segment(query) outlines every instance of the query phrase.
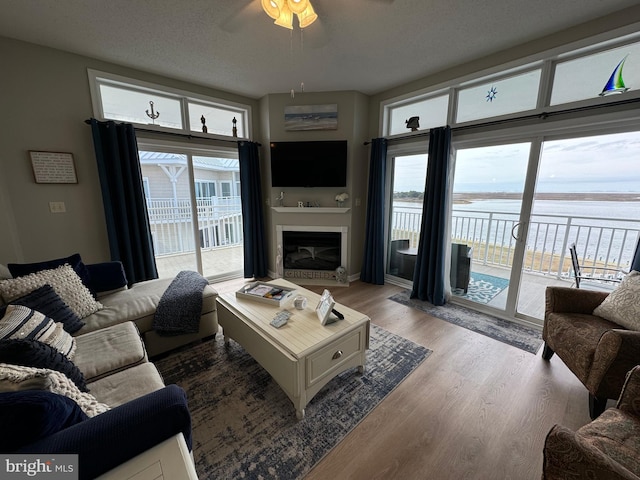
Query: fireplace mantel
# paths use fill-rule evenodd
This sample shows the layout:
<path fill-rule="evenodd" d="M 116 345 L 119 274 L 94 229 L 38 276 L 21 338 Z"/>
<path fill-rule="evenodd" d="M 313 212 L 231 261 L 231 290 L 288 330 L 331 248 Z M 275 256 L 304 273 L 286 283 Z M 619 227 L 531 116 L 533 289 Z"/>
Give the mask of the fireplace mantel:
<path fill-rule="evenodd" d="M 279 213 L 343 213 L 341 214 L 347 213 L 350 209 L 350 207 L 270 207 L 275 211 Z"/>

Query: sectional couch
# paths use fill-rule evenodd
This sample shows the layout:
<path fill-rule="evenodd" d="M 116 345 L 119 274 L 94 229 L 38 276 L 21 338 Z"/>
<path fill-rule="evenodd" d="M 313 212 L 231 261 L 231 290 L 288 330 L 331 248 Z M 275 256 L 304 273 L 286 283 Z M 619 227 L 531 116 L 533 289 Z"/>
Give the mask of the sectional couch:
<path fill-rule="evenodd" d="M 207 284 L 203 289 L 202 312 L 198 332 L 183 335 L 161 336 L 153 328 L 154 313 L 159 301 L 171 280 L 153 280 L 129 286 L 121 266 L 117 261 L 85 266 L 78 255 L 26 267 L 9 265 L 16 281 L 0 282 L 0 289 L 5 305 L 0 314 L 0 364 L 0 422 L 3 431 L 0 452 L 12 452 L 46 454 L 79 453 L 80 478 L 94 478 L 146 451 L 179 433 L 191 451 L 191 423 L 185 391 L 175 385 L 165 386 L 162 377 L 149 358 L 199 339 L 215 335 L 218 329 L 215 290 Z M 81 318 L 55 320 L 26 305 L 33 302 L 51 313 L 52 304 L 59 305 L 62 295 L 66 301 L 62 303 L 83 313 Z M 46 277 L 47 272 L 56 272 L 49 283 L 18 299 L 14 299 L 13 283 L 23 288 L 33 271 Z M 61 285 L 59 276 L 78 277 L 93 295 L 94 305 L 85 297 L 81 303 Z M 43 325 L 50 320 L 56 327 L 43 327 L 36 334 L 22 335 L 29 325 L 35 324 Z M 74 332 L 69 335 L 63 333 L 60 325 Z M 13 331 L 11 338 L 6 334 Z"/>

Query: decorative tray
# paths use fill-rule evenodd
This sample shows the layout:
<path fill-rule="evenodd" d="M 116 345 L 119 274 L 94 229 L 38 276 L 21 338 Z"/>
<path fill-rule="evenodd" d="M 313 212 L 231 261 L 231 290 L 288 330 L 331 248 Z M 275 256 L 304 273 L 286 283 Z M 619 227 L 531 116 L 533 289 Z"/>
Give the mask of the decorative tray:
<path fill-rule="evenodd" d="M 289 300 L 292 299 L 295 292 L 295 289 L 275 285 L 264 282 L 256 281 L 244 285 L 240 290 L 236 291 L 236 297 L 273 305 L 279 307 L 281 306 Z"/>

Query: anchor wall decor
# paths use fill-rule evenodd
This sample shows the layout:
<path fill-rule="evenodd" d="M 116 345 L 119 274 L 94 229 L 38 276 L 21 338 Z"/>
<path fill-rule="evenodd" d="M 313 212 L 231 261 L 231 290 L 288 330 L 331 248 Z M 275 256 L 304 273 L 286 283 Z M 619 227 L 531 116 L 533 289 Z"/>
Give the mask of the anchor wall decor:
<path fill-rule="evenodd" d="M 151 109 L 151 113 L 150 114 L 148 108 L 146 111 L 146 115 L 150 118 L 152 119 L 152 123 L 155 124 L 155 119 L 156 119 L 160 116 L 160 112 L 154 112 L 154 103 L 153 101 L 149 101 L 149 104 Z"/>

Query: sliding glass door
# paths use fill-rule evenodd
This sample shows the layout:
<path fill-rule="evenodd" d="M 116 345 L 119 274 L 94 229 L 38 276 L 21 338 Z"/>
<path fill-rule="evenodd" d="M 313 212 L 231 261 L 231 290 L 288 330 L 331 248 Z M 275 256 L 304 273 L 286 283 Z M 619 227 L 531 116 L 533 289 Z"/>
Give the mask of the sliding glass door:
<path fill-rule="evenodd" d="M 518 284 L 524 244 L 521 238 L 526 227 L 526 209 L 522 208 L 529 161 L 531 154 L 531 143 L 525 142 L 457 149 L 455 163 L 451 225 L 451 266 L 450 277 L 452 294 L 459 299 L 504 312 L 512 311 L 516 293 L 511 286 Z"/>
<path fill-rule="evenodd" d="M 159 277 L 172 277 L 182 270 L 196 270 L 209 279 L 222 279 L 240 275 L 243 268 L 243 243 L 239 172 L 239 163 L 235 149 L 215 151 L 195 150 L 187 148 L 141 144 L 139 151 L 144 187 Z"/>
<path fill-rule="evenodd" d="M 568 248 L 575 243 L 582 274 L 593 279 L 583 282 L 582 288 L 610 290 L 615 284 L 601 279 L 606 278 L 619 278 L 623 275 L 620 270 L 629 270 L 640 232 L 640 173 L 637 167 L 640 156 L 640 131 L 582 137 L 577 137 L 546 141 L 542 144 L 540 163 L 527 238 L 526 251 L 517 310 L 528 317 L 542 318 L 545 288 L 551 285 L 574 286 L 573 270 Z"/>
<path fill-rule="evenodd" d="M 548 286 L 573 286 L 575 279 L 568 248 L 575 243 L 584 274 L 592 276 L 591 288 L 598 288 L 598 277 L 622 275 L 619 270 L 628 270 L 640 235 L 640 175 L 636 166 L 640 151 L 640 131 L 583 137 L 568 137 L 556 140 L 540 137 L 527 142 L 457 148 L 455 162 L 451 227 L 451 286 L 454 300 L 503 316 L 541 323 L 544 315 L 545 291 Z M 611 288 L 609 283 L 600 281 L 600 289 Z"/>
<path fill-rule="evenodd" d="M 391 198 L 387 255 L 387 274 L 409 282 L 413 280 L 418 244 L 421 229 L 422 211 L 428 155 L 424 153 L 395 153 L 391 150 L 390 184 Z"/>

